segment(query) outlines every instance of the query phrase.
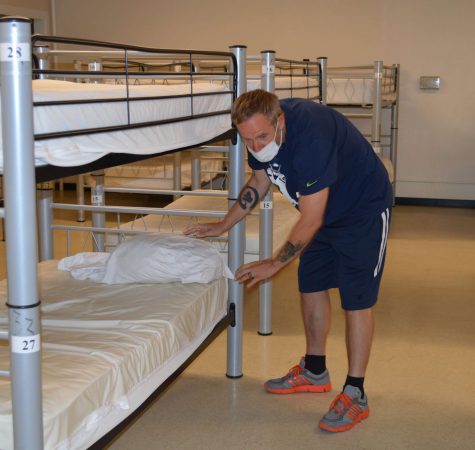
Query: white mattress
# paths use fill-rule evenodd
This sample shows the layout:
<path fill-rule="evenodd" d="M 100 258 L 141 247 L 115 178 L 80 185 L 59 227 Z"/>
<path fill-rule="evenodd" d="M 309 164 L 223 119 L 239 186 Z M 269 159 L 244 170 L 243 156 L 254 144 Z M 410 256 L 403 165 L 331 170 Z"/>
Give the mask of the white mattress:
<path fill-rule="evenodd" d="M 174 189 L 174 181 L 173 154 L 165 155 L 111 168 L 105 169 L 105 178 L 104 185 L 111 187 L 118 187 L 152 189 Z M 223 159 L 201 159 L 201 182 L 204 183 L 208 182 L 218 174 L 218 172 L 223 170 Z M 191 166 L 191 156 L 190 152 L 181 152 L 181 183 L 182 187 L 188 187 L 192 185 Z M 200 152 L 200 156 L 212 157 L 222 157 L 224 153 L 219 153 L 215 152 L 207 153 Z M 92 185 L 91 177 L 88 177 L 88 184 Z"/>
<path fill-rule="evenodd" d="M 56 261 L 40 263 L 40 297 L 42 301 L 42 370 L 45 449 L 85 449 L 126 417 L 187 359 L 225 315 L 227 308 L 227 280 L 221 279 L 209 284 L 105 285 L 75 280 L 68 273 L 56 271 Z M 12 450 L 12 430 L 10 382 L 0 378 L 0 450 Z M 6 328 L 6 281 L 0 282 L 0 328 Z M 0 358 L 2 369 L 7 369 L 8 346 L 0 346 Z"/>
<path fill-rule="evenodd" d="M 299 218 L 299 212 L 279 193 L 274 191 L 273 210 L 273 248 L 277 249 L 284 244 L 293 226 Z M 121 228 L 128 228 L 139 230 L 166 232 L 180 232 L 195 220 L 189 217 L 148 215 L 122 225 Z M 228 202 L 226 198 L 220 197 L 184 196 L 165 206 L 165 209 L 197 210 L 228 211 Z M 259 217 L 250 215 L 246 219 L 245 262 L 258 260 L 259 244 Z M 227 252 L 227 243 L 221 241 L 214 243 L 220 251 Z M 117 237 L 109 234 L 106 238 L 106 245 L 115 245 Z M 198 221 L 210 221 L 213 219 L 199 218 Z M 254 211 L 259 211 L 257 207 Z"/>
<path fill-rule="evenodd" d="M 109 153 L 152 154 L 177 149 L 202 143 L 222 134 L 230 129 L 230 114 L 222 115 L 150 127 L 64 138 L 35 141 L 35 156 L 37 165 L 48 164 L 59 166 L 74 166 L 89 163 Z M 127 102 L 103 103 L 47 106 L 34 108 L 34 134 L 123 125 L 128 123 Z M 34 80 L 33 85 L 34 101 L 42 101 L 121 98 L 126 96 L 126 87 L 122 85 L 79 83 L 51 80 Z M 135 124 L 143 122 L 183 117 L 191 114 L 191 102 L 189 98 L 164 99 L 136 101 L 130 102 L 130 123 Z M 190 85 L 139 85 L 129 86 L 129 96 L 135 98 L 155 96 L 181 95 L 190 93 Z M 232 98 L 231 94 L 196 96 L 193 101 L 193 113 L 197 114 L 230 109 Z M 223 92 L 229 89 L 224 85 L 205 83 L 193 84 L 193 93 Z M 0 152 L 0 167 L 3 167 L 3 152 Z"/>
<path fill-rule="evenodd" d="M 281 99 L 288 98 L 312 98 L 319 95 L 319 91 L 317 87 L 313 87 L 308 89 L 296 89 L 299 88 L 306 88 L 308 83 L 309 86 L 314 86 L 319 82 L 314 78 L 306 79 L 308 78 L 299 77 L 277 76 L 275 78 L 275 86 L 276 90 L 275 94 Z M 261 81 L 256 79 L 247 79 L 247 89 L 250 90 L 259 89 L 261 86 Z"/>
<path fill-rule="evenodd" d="M 327 79 L 327 104 L 337 105 L 342 104 L 369 105 L 374 102 L 374 79 L 364 78 L 351 78 L 351 76 L 347 77 L 348 78 L 332 77 L 330 74 Z M 382 101 L 392 103 L 395 99 L 394 94 L 389 87 L 390 85 L 390 80 L 385 80 L 382 92 Z"/>

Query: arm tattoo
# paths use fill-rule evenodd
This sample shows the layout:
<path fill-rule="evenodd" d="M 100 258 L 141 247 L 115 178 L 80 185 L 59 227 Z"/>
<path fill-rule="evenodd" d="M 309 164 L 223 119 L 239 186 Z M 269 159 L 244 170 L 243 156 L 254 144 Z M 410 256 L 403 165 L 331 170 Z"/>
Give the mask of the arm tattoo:
<path fill-rule="evenodd" d="M 258 202 L 259 200 L 259 195 L 257 190 L 253 187 L 249 186 L 245 186 L 241 192 L 238 198 L 238 202 L 240 207 L 245 210 L 248 206 L 249 203 L 250 205 L 250 209 L 254 208 Z"/>
<path fill-rule="evenodd" d="M 285 245 L 283 247 L 279 252 L 277 256 L 277 258 L 280 262 L 284 262 L 284 263 L 293 258 L 304 246 L 303 242 L 299 241 L 295 245 L 293 244 L 289 241 L 287 241 Z"/>

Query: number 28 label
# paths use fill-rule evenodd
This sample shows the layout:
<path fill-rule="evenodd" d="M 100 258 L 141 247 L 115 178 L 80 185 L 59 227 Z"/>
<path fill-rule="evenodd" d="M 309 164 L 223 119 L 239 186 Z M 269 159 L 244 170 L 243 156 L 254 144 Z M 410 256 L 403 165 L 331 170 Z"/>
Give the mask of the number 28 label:
<path fill-rule="evenodd" d="M 26 336 L 11 336 L 11 342 L 12 352 L 15 353 L 25 354 L 28 353 L 34 353 L 40 351 L 40 335 Z"/>
<path fill-rule="evenodd" d="M 2 62 L 25 61 L 30 61 L 31 57 L 30 43 L 18 43 L 14 44 L 8 43 L 0 44 L 0 59 Z"/>

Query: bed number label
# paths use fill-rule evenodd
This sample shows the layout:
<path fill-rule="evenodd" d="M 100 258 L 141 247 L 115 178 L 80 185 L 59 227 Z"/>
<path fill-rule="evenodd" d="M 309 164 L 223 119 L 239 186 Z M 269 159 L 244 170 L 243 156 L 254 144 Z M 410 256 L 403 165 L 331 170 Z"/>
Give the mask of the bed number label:
<path fill-rule="evenodd" d="M 29 43 L 18 43 L 14 44 L 6 43 L 2 43 L 0 47 L 0 59 L 2 62 L 25 61 L 30 61 L 31 58 L 30 54 L 31 52 Z"/>
<path fill-rule="evenodd" d="M 102 205 L 104 200 L 103 195 L 97 194 L 91 196 L 91 203 L 94 205 Z"/>
<path fill-rule="evenodd" d="M 263 65 L 262 68 L 262 73 L 263 75 L 274 74 L 275 72 L 275 65 Z"/>
<path fill-rule="evenodd" d="M 25 354 L 28 353 L 34 353 L 40 351 L 40 335 L 26 336 L 11 336 L 11 342 L 12 352 L 15 353 Z"/>
<path fill-rule="evenodd" d="M 263 201 L 261 202 L 260 203 L 260 209 L 272 209 L 273 207 L 273 202 L 271 201 Z"/>

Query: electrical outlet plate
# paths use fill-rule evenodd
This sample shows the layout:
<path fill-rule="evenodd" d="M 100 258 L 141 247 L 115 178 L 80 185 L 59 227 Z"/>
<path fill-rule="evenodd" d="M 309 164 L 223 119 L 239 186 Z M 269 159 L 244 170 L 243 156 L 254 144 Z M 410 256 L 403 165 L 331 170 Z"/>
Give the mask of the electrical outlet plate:
<path fill-rule="evenodd" d="M 421 76 L 420 79 L 420 89 L 440 89 L 440 76 Z"/>

